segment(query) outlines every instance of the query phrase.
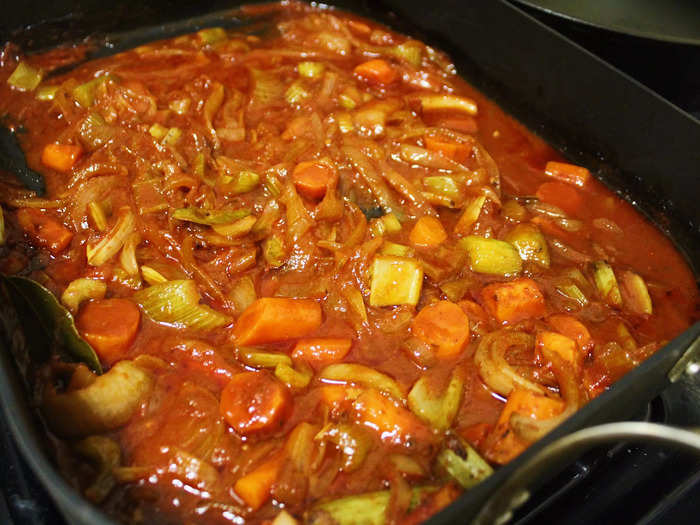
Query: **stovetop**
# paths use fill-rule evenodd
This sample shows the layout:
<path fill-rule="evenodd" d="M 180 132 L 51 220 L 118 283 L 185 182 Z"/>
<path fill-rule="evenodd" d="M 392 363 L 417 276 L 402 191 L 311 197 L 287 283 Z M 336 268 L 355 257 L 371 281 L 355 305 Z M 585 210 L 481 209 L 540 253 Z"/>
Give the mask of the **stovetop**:
<path fill-rule="evenodd" d="M 599 449 L 583 457 L 537 492 L 526 506 L 517 512 L 512 523 L 519 525 L 556 523 L 562 525 L 601 523 L 657 525 L 698 523 L 700 514 L 700 461 L 684 454 L 649 445 L 624 444 L 610 449 Z M 532 10 L 525 9 L 531 14 L 639 81 L 700 120 L 700 47 L 647 40 L 613 33 L 581 25 Z M 0 431 L 0 523 L 11 525 L 65 525 L 49 498 L 32 475 L 6 431 Z M 700 377 L 683 379 L 669 388 L 651 403 L 640 418 L 680 426 L 700 426 Z M 7 428 L 0 414 L 0 429 Z"/>

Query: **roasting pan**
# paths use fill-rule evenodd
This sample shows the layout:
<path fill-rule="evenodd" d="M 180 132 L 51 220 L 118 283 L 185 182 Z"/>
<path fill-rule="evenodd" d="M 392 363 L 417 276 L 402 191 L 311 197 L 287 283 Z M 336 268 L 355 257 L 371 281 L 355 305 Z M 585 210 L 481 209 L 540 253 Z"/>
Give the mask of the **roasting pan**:
<path fill-rule="evenodd" d="M 573 161 L 587 165 L 606 185 L 630 202 L 668 235 L 690 263 L 696 277 L 700 276 L 700 171 L 700 123 L 649 90 L 503 0 L 364 0 L 355 2 L 339 0 L 328 3 L 374 19 L 449 52 L 462 76 Z M 700 369 L 700 322 L 698 322 L 529 449 L 431 519 L 428 523 L 503 523 L 511 508 L 527 499 L 528 494 L 588 447 L 610 439 L 622 440 L 640 436 L 690 449 L 698 448 L 698 435 L 643 423 L 603 424 L 624 421 L 675 380 Z M 154 0 L 147 3 L 125 0 L 114 6 L 95 0 L 24 1 L 5 6 L 0 28 L 0 43 L 10 39 L 29 51 L 45 49 L 61 43 L 78 41 L 89 35 L 107 36 L 97 55 L 214 25 L 247 23 L 235 14 L 236 2 L 181 0 Z M 21 374 L 31 335 L 20 332 L 17 314 L 6 295 L 1 294 L 0 309 L 0 406 L 22 454 L 69 523 L 84 525 L 114 525 L 114 521 L 83 499 L 59 474 L 53 463 L 46 435 L 30 402 Z"/>

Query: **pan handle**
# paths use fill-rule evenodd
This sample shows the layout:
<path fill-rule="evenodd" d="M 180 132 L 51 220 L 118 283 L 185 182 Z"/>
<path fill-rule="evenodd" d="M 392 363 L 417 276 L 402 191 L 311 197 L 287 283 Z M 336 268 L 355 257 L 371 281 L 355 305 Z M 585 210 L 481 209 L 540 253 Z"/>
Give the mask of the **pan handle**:
<path fill-rule="evenodd" d="M 558 471 L 584 452 L 598 445 L 621 441 L 648 442 L 656 443 L 691 452 L 700 457 L 700 428 L 682 429 L 662 424 L 645 422 L 617 422 L 586 428 L 565 436 L 543 448 L 527 462 L 522 465 L 492 494 L 475 519 L 472 525 L 503 525 L 511 520 L 514 511 L 528 500 L 531 494 L 528 487 L 534 486 L 537 481 Z"/>

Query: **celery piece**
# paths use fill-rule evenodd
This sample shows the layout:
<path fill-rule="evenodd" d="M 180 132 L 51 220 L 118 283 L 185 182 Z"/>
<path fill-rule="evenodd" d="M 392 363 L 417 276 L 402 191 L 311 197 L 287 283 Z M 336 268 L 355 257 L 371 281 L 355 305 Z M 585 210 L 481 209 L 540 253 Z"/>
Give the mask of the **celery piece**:
<path fill-rule="evenodd" d="M 470 232 L 473 225 L 478 219 L 486 200 L 486 196 L 479 196 L 474 199 L 468 204 L 464 208 L 463 212 L 455 226 L 454 231 L 459 234 L 464 235 L 468 234 Z"/>
<path fill-rule="evenodd" d="M 150 285 L 162 284 L 168 281 L 168 279 L 155 269 L 151 267 L 146 265 L 142 265 L 140 269 L 141 269 L 141 274 L 144 280 Z"/>
<path fill-rule="evenodd" d="M 291 367 L 292 361 L 288 355 L 280 353 L 265 352 L 250 348 L 240 348 L 238 354 L 239 359 L 248 366 L 256 368 L 275 368 L 280 365 L 285 365 Z"/>
<path fill-rule="evenodd" d="M 309 61 L 305 61 L 299 63 L 297 67 L 298 72 L 300 76 L 307 78 L 319 78 L 324 71 L 325 67 L 323 63 Z"/>
<path fill-rule="evenodd" d="M 103 299 L 108 288 L 104 282 L 93 279 L 83 278 L 79 278 L 70 282 L 61 295 L 61 302 L 71 313 L 75 314 L 78 310 L 81 303 L 90 299 Z"/>
<path fill-rule="evenodd" d="M 398 233 L 402 228 L 401 224 L 395 214 L 390 212 L 384 215 L 381 219 L 384 225 L 386 232 L 391 233 Z"/>
<path fill-rule="evenodd" d="M 463 199 L 463 194 L 453 177 L 447 176 L 428 176 L 423 179 L 423 186 L 430 192 L 447 198 L 452 202 L 457 202 Z"/>
<path fill-rule="evenodd" d="M 465 489 L 471 488 L 493 473 L 492 467 L 470 446 L 467 443 L 460 440 L 460 444 L 462 449 L 463 454 L 459 454 L 451 449 L 444 449 L 438 456 L 437 461 L 447 472 L 454 479 Z"/>
<path fill-rule="evenodd" d="M 97 90 L 103 83 L 112 79 L 111 75 L 107 74 L 93 79 L 77 86 L 72 91 L 72 96 L 82 107 L 86 108 L 93 105 Z"/>
<path fill-rule="evenodd" d="M 275 366 L 274 375 L 281 381 L 291 388 L 296 388 L 301 389 L 306 387 L 311 380 L 313 375 L 311 370 L 300 371 L 293 368 L 289 365 L 280 363 Z"/>
<path fill-rule="evenodd" d="M 473 271 L 486 274 L 507 276 L 512 275 L 516 275 L 522 271 L 522 261 L 516 249 L 510 244 L 504 241 L 488 238 L 484 238 L 473 236 L 469 236 L 459 241 L 459 246 L 467 250 L 470 258 L 470 266 Z"/>
<path fill-rule="evenodd" d="M 444 431 L 450 427 L 458 411 L 462 396 L 463 388 L 463 381 L 454 374 L 447 387 L 439 396 L 432 389 L 428 379 L 424 376 L 417 380 L 410 391 L 407 398 L 409 407 L 413 413 L 426 423 L 439 430 Z"/>
<path fill-rule="evenodd" d="M 43 75 L 42 71 L 29 65 L 25 61 L 20 61 L 18 65 L 9 77 L 7 81 L 8 84 L 16 89 L 23 91 L 33 91 L 41 82 Z"/>
<path fill-rule="evenodd" d="M 262 241 L 262 251 L 264 259 L 270 267 L 277 268 L 284 264 L 286 257 L 286 251 L 283 242 L 276 234 Z"/>
<path fill-rule="evenodd" d="M 386 392 L 398 400 L 402 400 L 404 396 L 403 392 L 398 383 L 387 375 L 367 366 L 353 363 L 337 363 L 326 366 L 319 374 L 320 379 L 327 382 L 334 382 L 354 383 Z"/>
<path fill-rule="evenodd" d="M 176 127 L 173 127 L 168 129 L 167 133 L 165 135 L 162 139 L 162 142 L 170 146 L 174 146 L 178 143 L 181 138 L 183 133 L 182 130 Z"/>
<path fill-rule="evenodd" d="M 282 189 L 282 185 L 279 179 L 275 174 L 268 170 L 264 175 L 263 180 L 263 185 L 266 191 L 274 197 L 278 197 L 281 193 Z"/>
<path fill-rule="evenodd" d="M 440 289 L 451 302 L 458 302 L 463 298 L 473 283 L 468 279 L 457 279 L 450 281 L 444 282 L 440 284 Z"/>
<path fill-rule="evenodd" d="M 227 39 L 227 35 L 225 30 L 220 27 L 212 27 L 203 29 L 197 32 L 197 34 L 203 43 L 209 45 L 215 44 L 223 41 Z"/>
<path fill-rule="evenodd" d="M 260 183 L 261 178 L 258 174 L 252 171 L 243 170 L 238 173 L 238 174 L 226 180 L 222 180 L 222 188 L 225 192 L 233 195 L 237 195 L 249 192 L 256 188 Z"/>
<path fill-rule="evenodd" d="M 168 132 L 168 128 L 157 123 L 154 123 L 149 129 L 149 134 L 157 140 L 161 140 L 166 136 Z"/>
<path fill-rule="evenodd" d="M 343 134 L 351 133 L 355 129 L 352 117 L 349 112 L 340 112 L 335 115 L 335 119 L 338 125 L 339 130 Z"/>
<path fill-rule="evenodd" d="M 523 261 L 532 261 L 546 268 L 550 267 L 550 257 L 547 243 L 544 236 L 536 225 L 527 223 L 516 225 L 504 239 L 517 249 L 520 256 Z"/>
<path fill-rule="evenodd" d="M 384 241 L 380 250 L 380 253 L 384 255 L 389 255 L 403 257 L 408 257 L 413 251 L 410 247 L 405 245 L 394 243 L 388 241 Z"/>
<path fill-rule="evenodd" d="M 250 71 L 253 82 L 253 92 L 251 98 L 252 102 L 262 105 L 266 105 L 279 100 L 284 94 L 284 86 L 279 77 L 275 74 L 265 70 L 251 69 Z"/>
<path fill-rule="evenodd" d="M 643 278 L 634 272 L 628 271 L 624 271 L 621 276 L 622 293 L 625 305 L 633 312 L 640 315 L 651 315 L 653 310 L 651 298 L 646 284 Z"/>
<path fill-rule="evenodd" d="M 577 285 L 570 282 L 564 282 L 556 285 L 556 289 L 562 294 L 568 298 L 572 300 L 577 302 L 582 307 L 588 304 L 588 300 L 586 296 Z"/>
<path fill-rule="evenodd" d="M 423 44 L 414 40 L 409 40 L 399 45 L 395 46 L 390 50 L 390 54 L 398 58 L 407 62 L 415 67 L 419 67 L 422 61 L 422 54 Z"/>
<path fill-rule="evenodd" d="M 312 95 L 306 90 L 301 82 L 295 81 L 288 88 L 285 93 L 285 98 L 287 102 L 291 105 L 299 104 L 303 101 L 309 98 Z"/>
<path fill-rule="evenodd" d="M 410 258 L 390 256 L 376 256 L 373 262 L 371 270 L 370 306 L 389 306 L 406 304 L 415 306 L 419 300 L 423 281 L 423 268 L 417 260 Z"/>
<path fill-rule="evenodd" d="M 237 220 L 250 215 L 250 210 L 246 209 L 230 210 L 213 210 L 198 208 L 181 208 L 173 210 L 172 218 L 183 221 L 191 222 L 203 225 L 220 225 L 229 224 Z"/>
<path fill-rule="evenodd" d="M 43 86 L 38 88 L 35 94 L 35 99 L 42 101 L 50 101 L 54 99 L 57 92 L 58 92 L 59 86 Z"/>
<path fill-rule="evenodd" d="M 595 283 L 600 295 L 603 300 L 612 305 L 619 306 L 623 303 L 619 287 L 614 272 L 610 265 L 603 261 L 597 261 L 592 264 L 593 268 L 594 278 Z"/>
<path fill-rule="evenodd" d="M 168 107 L 173 111 L 179 115 L 184 115 L 189 111 L 191 104 L 191 98 L 184 98 L 176 100 L 170 102 Z"/>
<path fill-rule="evenodd" d="M 194 280 L 176 280 L 151 286 L 135 293 L 133 297 L 147 315 L 157 322 L 180 327 L 185 327 L 198 330 L 208 330 L 229 324 L 232 320 L 227 316 L 205 305 L 199 305 L 200 296 Z"/>
<path fill-rule="evenodd" d="M 357 103 L 352 97 L 345 93 L 341 93 L 338 97 L 338 101 L 341 106 L 345 109 L 350 110 L 354 109 L 357 105 Z"/>

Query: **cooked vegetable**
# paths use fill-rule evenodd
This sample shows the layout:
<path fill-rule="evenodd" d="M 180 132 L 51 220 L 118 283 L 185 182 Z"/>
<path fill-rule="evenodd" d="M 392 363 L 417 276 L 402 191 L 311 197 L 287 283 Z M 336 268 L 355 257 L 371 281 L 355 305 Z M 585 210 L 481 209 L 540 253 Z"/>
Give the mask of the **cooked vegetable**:
<path fill-rule="evenodd" d="M 47 144 L 43 150 L 41 158 L 42 163 L 48 167 L 64 173 L 70 171 L 84 151 L 80 145 L 62 144 Z"/>
<path fill-rule="evenodd" d="M 441 222 L 436 218 L 428 216 L 423 216 L 416 222 L 409 235 L 410 242 L 414 245 L 424 247 L 434 247 L 444 242 L 447 238 L 447 234 Z"/>
<path fill-rule="evenodd" d="M 82 302 L 92 299 L 103 299 L 107 290 L 107 286 L 103 281 L 86 278 L 79 278 L 70 282 L 61 295 L 61 302 L 71 313 L 75 314 L 78 310 Z"/>
<path fill-rule="evenodd" d="M 441 358 L 449 358 L 458 356 L 470 336 L 469 319 L 460 307 L 450 301 L 439 301 L 423 308 L 414 319 L 411 325 L 411 333 L 427 343 L 438 347 L 437 356 Z"/>
<path fill-rule="evenodd" d="M 102 433 L 119 428 L 128 422 L 140 406 L 143 399 L 150 393 L 154 381 L 151 375 L 132 361 L 122 360 L 117 363 L 106 373 L 97 377 L 89 386 L 68 392 L 60 393 L 50 390 L 45 393 L 42 408 L 42 412 L 50 428 L 57 434 L 64 437 L 78 437 Z"/>
<path fill-rule="evenodd" d="M 292 173 L 292 178 L 298 192 L 304 196 L 311 199 L 320 199 L 325 195 L 328 188 L 335 185 L 337 176 L 333 167 L 325 162 L 303 162 L 296 165 Z"/>
<path fill-rule="evenodd" d="M 390 50 L 391 54 L 396 57 L 407 62 L 415 67 L 420 66 L 422 59 L 422 53 L 424 46 L 421 42 L 414 40 L 408 40 Z"/>
<path fill-rule="evenodd" d="M 549 176 L 559 180 L 579 187 L 584 187 L 590 178 L 590 173 L 586 168 L 570 164 L 553 161 L 548 161 L 545 168 L 545 173 Z"/>
<path fill-rule="evenodd" d="M 297 69 L 300 76 L 307 78 L 320 78 L 325 68 L 325 64 L 317 62 L 305 61 L 301 62 L 297 65 Z"/>
<path fill-rule="evenodd" d="M 422 376 L 412 387 L 407 397 L 408 405 L 412 412 L 418 416 L 424 422 L 439 430 L 445 430 L 450 427 L 459 409 L 463 392 L 463 382 L 457 374 L 453 374 L 447 386 L 443 392 L 435 392 L 434 387 L 427 376 Z"/>
<path fill-rule="evenodd" d="M 171 216 L 175 219 L 205 225 L 226 225 L 250 215 L 250 211 L 246 209 L 230 210 L 215 210 L 196 208 L 181 208 L 173 211 Z"/>
<path fill-rule="evenodd" d="M 116 255 L 133 232 L 135 223 L 135 216 L 129 208 L 125 207 L 118 211 L 118 216 L 117 221 L 110 231 L 97 243 L 93 245 L 88 244 L 86 249 L 88 265 L 99 266 L 107 262 Z"/>
<path fill-rule="evenodd" d="M 579 190 L 569 184 L 558 182 L 548 182 L 541 185 L 538 189 L 535 195 L 543 203 L 548 203 L 571 215 L 577 215 L 584 205 L 584 200 Z M 575 223 L 565 217 L 557 219 L 558 223 L 561 227 L 571 228 Z"/>
<path fill-rule="evenodd" d="M 140 269 L 143 279 L 151 286 L 164 283 L 169 280 L 163 275 L 155 269 L 151 267 L 146 265 L 142 265 Z"/>
<path fill-rule="evenodd" d="M 468 252 L 470 260 L 470 266 L 473 271 L 481 273 L 496 275 L 510 276 L 519 274 L 522 270 L 522 262 L 518 252 L 512 245 L 507 242 L 489 238 L 484 238 L 473 236 L 469 236 L 459 241 L 459 246 L 463 248 Z"/>
<path fill-rule="evenodd" d="M 486 200 L 486 196 L 479 196 L 474 199 L 465 207 L 463 212 L 454 228 L 455 233 L 462 235 L 466 235 L 470 233 L 472 227 L 479 217 Z"/>
<path fill-rule="evenodd" d="M 264 240 L 262 247 L 263 256 L 268 265 L 273 268 L 278 268 L 284 264 L 287 254 L 282 240 L 278 236 L 274 235 Z"/>
<path fill-rule="evenodd" d="M 282 424 L 291 407 L 291 396 L 289 391 L 286 387 L 267 371 L 254 371 L 235 374 L 221 394 L 220 410 L 223 418 L 237 433 L 243 436 L 262 432 L 275 430 Z"/>
<path fill-rule="evenodd" d="M 294 359 L 302 359 L 313 365 L 318 366 L 343 360 L 350 350 L 352 344 L 352 340 L 343 338 L 311 338 L 298 341 L 291 354 Z"/>
<path fill-rule="evenodd" d="M 381 59 L 373 59 L 357 66 L 354 70 L 355 74 L 362 79 L 371 84 L 389 85 L 398 79 L 398 75 L 394 68 L 388 63 Z"/>
<path fill-rule="evenodd" d="M 256 300 L 257 296 L 254 282 L 250 276 L 245 276 L 234 283 L 233 287 L 229 293 L 229 297 L 238 313 L 242 313 L 244 311 Z"/>
<path fill-rule="evenodd" d="M 311 380 L 313 375 L 311 370 L 306 367 L 301 367 L 301 370 L 296 369 L 289 365 L 282 363 L 276 365 L 274 372 L 275 375 L 279 380 L 290 388 L 302 389 L 306 387 Z"/>
<path fill-rule="evenodd" d="M 403 391 L 397 382 L 388 376 L 366 366 L 357 364 L 340 363 L 328 365 L 319 374 L 319 378 L 323 381 L 332 382 L 352 383 L 369 387 L 388 393 L 396 399 L 401 400 L 404 396 Z"/>
<path fill-rule="evenodd" d="M 14 88 L 23 91 L 34 91 L 41 82 L 43 75 L 42 71 L 31 66 L 24 61 L 20 61 L 16 68 L 7 80 L 7 83 Z"/>
<path fill-rule="evenodd" d="M 466 442 L 460 441 L 459 451 L 460 453 L 448 448 L 442 450 L 438 457 L 438 463 L 465 489 L 470 489 L 484 479 L 492 474 L 493 470 L 489 464 L 470 446 Z"/>
<path fill-rule="evenodd" d="M 249 472 L 235 482 L 233 489 L 238 496 L 253 510 L 259 509 L 271 496 L 270 492 L 273 485 L 283 464 L 283 455 L 277 454 L 258 465 L 254 470 Z"/>
<path fill-rule="evenodd" d="M 291 366 L 292 362 L 291 358 L 285 354 L 258 351 L 254 349 L 246 348 L 241 348 L 238 354 L 241 361 L 248 366 L 258 368 L 274 368 L 281 364 Z"/>
<path fill-rule="evenodd" d="M 222 175 L 217 182 L 217 187 L 226 194 L 235 195 L 239 195 L 253 190 L 260 184 L 261 178 L 258 174 L 252 171 L 243 170 L 234 176 Z"/>
<path fill-rule="evenodd" d="M 248 215 L 229 224 L 216 224 L 211 227 L 217 233 L 230 239 L 234 239 L 242 237 L 248 234 L 259 219 L 251 215 Z"/>
<path fill-rule="evenodd" d="M 76 321 L 77 328 L 81 334 L 91 345 L 100 357 L 101 361 L 110 364 L 122 357 L 137 335 L 140 322 L 140 313 L 137 306 L 129 300 L 117 298 L 92 300 L 81 310 Z"/>
<path fill-rule="evenodd" d="M 105 232 L 108 226 L 108 222 L 106 214 L 103 206 L 98 202 L 89 202 L 87 208 L 89 216 L 92 222 L 96 229 L 100 232 Z"/>
<path fill-rule="evenodd" d="M 342 454 L 344 458 L 344 462 L 340 470 L 347 472 L 352 472 L 361 467 L 372 445 L 372 439 L 361 426 L 341 423 L 336 425 L 331 425 L 325 428 L 316 436 L 315 440 L 327 440 L 334 444 Z"/>
<path fill-rule="evenodd" d="M 530 223 L 518 225 L 509 232 L 505 240 L 515 246 L 522 260 L 535 262 L 548 269 L 550 265 L 550 259 L 548 247 L 545 239 L 538 227 Z"/>
<path fill-rule="evenodd" d="M 609 264 L 603 261 L 593 262 L 593 273 L 595 284 L 602 299 L 612 305 L 619 306 L 623 303 L 619 287 L 613 270 Z"/>
<path fill-rule="evenodd" d="M 59 222 L 44 212 L 35 209 L 27 208 L 22 208 L 17 211 L 17 219 L 19 224 L 29 235 L 33 237 L 38 244 L 47 248 L 55 255 L 59 254 L 67 248 L 73 238 L 73 233 L 66 228 Z"/>
<path fill-rule="evenodd" d="M 642 277 L 630 271 L 626 271 L 621 274 L 621 291 L 624 303 L 632 312 L 642 315 L 651 315 L 653 311 L 651 298 L 646 283 Z"/>
<path fill-rule="evenodd" d="M 320 326 L 322 318 L 320 306 L 314 300 L 264 297 L 255 301 L 246 309 L 238 320 L 233 332 L 238 344 L 247 345 L 267 343 L 288 340 L 308 336 Z"/>
<path fill-rule="evenodd" d="M 75 447 L 79 454 L 89 460 L 96 468 L 97 474 L 91 485 L 84 492 L 87 498 L 91 501 L 98 503 L 103 501 L 116 484 L 112 471 L 121 464 L 121 450 L 119 444 L 110 438 L 102 436 L 90 436 L 76 443 Z"/>
<path fill-rule="evenodd" d="M 93 105 L 97 91 L 105 82 L 112 81 L 115 79 L 112 75 L 106 74 L 79 85 L 72 90 L 72 96 L 82 107 L 87 108 Z"/>
<path fill-rule="evenodd" d="M 210 330 L 231 323 L 231 318 L 203 304 L 199 304 L 200 296 L 194 281 L 190 280 L 173 280 L 160 284 L 156 284 L 134 293 L 133 298 L 150 318 L 157 322 L 179 327 L 185 327 L 197 330 Z"/>
<path fill-rule="evenodd" d="M 372 265 L 372 275 L 370 297 L 370 306 L 387 306 L 405 304 L 416 305 L 419 299 L 423 280 L 423 271 L 419 263 L 414 259 L 402 257 L 384 256 L 376 256 Z"/>
<path fill-rule="evenodd" d="M 545 314 L 546 310 L 544 297 L 536 282 L 527 278 L 521 278 L 507 283 L 494 283 L 483 288 L 481 294 L 483 304 L 487 311 L 501 322 L 512 324 L 524 319 L 541 317 Z"/>
<path fill-rule="evenodd" d="M 423 94 L 416 97 L 420 104 L 421 109 L 425 112 L 440 110 L 462 112 L 472 116 L 476 116 L 478 112 L 477 104 L 472 100 L 466 97 L 448 94 Z"/>
<path fill-rule="evenodd" d="M 458 142 L 447 137 L 436 135 L 427 135 L 424 137 L 425 147 L 429 150 L 439 152 L 444 156 L 459 163 L 463 163 L 468 157 L 472 149 L 470 144 Z"/>

